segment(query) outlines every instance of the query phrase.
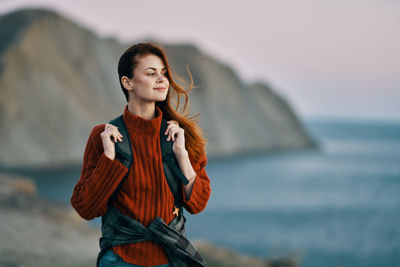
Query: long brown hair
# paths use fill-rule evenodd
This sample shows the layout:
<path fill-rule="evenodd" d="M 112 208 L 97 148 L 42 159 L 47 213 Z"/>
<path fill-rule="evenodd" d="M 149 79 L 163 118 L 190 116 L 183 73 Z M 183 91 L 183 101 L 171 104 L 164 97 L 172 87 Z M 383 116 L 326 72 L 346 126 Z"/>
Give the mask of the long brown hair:
<path fill-rule="evenodd" d="M 138 58 L 145 55 L 153 54 L 159 57 L 163 62 L 167 70 L 166 75 L 169 81 L 170 86 L 165 101 L 156 102 L 156 105 L 162 110 L 163 114 L 167 120 L 176 120 L 184 130 L 185 136 L 185 147 L 189 154 L 196 160 L 204 153 L 206 153 L 205 148 L 207 141 L 204 137 L 205 133 L 199 126 L 197 121 L 193 119 L 201 114 L 189 117 L 188 113 L 184 114 L 189 100 L 188 93 L 193 89 L 193 78 L 188 68 L 190 80 L 189 88 L 185 91 L 180 85 L 176 83 L 173 76 L 176 76 L 179 81 L 185 81 L 173 73 L 168 62 L 164 49 L 159 45 L 149 42 L 136 44 L 127 49 L 121 56 L 119 60 L 118 66 L 119 82 L 128 103 L 129 101 L 129 94 L 122 84 L 121 79 L 124 75 L 131 79 L 133 77 L 134 71 L 138 64 Z M 185 97 L 185 101 L 181 115 L 178 110 L 180 103 L 180 99 L 183 95 Z M 177 97 L 177 103 L 175 109 L 173 107 L 171 101 L 171 94 Z"/>

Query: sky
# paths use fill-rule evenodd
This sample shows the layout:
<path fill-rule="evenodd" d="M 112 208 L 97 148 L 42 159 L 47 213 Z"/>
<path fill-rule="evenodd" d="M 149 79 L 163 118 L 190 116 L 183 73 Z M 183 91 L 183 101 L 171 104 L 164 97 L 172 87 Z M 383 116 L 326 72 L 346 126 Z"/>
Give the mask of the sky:
<path fill-rule="evenodd" d="M 21 7 L 47 7 L 52 8 L 83 25 L 92 29 L 99 35 L 105 37 L 112 36 L 121 41 L 134 43 L 141 38 L 150 38 L 167 43 L 190 42 L 218 60 L 230 65 L 245 82 L 263 81 L 270 85 L 280 95 L 285 98 L 299 116 L 305 119 L 321 118 L 400 121 L 400 0 L 350 0 L 342 1 L 314 0 L 290 1 L 254 0 L 238 1 L 214 0 L 190 1 L 186 0 L 150 1 L 122 0 L 105 1 L 21 0 L 0 0 L 0 13 L 3 14 Z"/>

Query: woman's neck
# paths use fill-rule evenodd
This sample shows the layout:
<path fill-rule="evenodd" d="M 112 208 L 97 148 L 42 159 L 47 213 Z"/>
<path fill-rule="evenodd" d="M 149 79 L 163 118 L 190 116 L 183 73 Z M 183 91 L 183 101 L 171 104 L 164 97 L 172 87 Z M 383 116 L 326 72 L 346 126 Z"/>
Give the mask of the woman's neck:
<path fill-rule="evenodd" d="M 128 104 L 128 111 L 133 114 L 148 120 L 150 120 L 156 117 L 156 115 L 155 102 L 144 104 L 140 104 L 132 102 L 134 101 L 129 101 Z"/>

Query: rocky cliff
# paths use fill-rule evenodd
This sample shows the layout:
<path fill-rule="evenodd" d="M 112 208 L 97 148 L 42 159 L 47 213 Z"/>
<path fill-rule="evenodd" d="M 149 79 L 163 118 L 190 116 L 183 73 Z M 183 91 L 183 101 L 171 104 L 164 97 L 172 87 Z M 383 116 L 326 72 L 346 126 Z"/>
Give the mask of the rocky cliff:
<path fill-rule="evenodd" d="M 88 29 L 51 10 L 33 9 L 23 9 L 0 17 L 0 124 L 0 166 L 35 166 L 60 165 L 68 163 L 81 163 L 85 145 L 90 132 L 94 125 L 108 121 L 121 113 L 126 102 L 118 82 L 117 65 L 120 54 L 132 44 L 122 44 L 111 38 L 101 38 Z M 207 151 L 209 156 L 222 156 L 255 151 L 269 151 L 306 148 L 316 144 L 292 110 L 289 104 L 265 83 L 244 84 L 230 67 L 210 57 L 195 46 L 186 44 L 170 45 L 157 42 L 165 47 L 172 67 L 177 74 L 187 79 L 188 75 L 185 71 L 186 64 L 193 75 L 196 88 L 190 93 L 191 115 L 201 114 L 199 123 L 208 135 Z"/>

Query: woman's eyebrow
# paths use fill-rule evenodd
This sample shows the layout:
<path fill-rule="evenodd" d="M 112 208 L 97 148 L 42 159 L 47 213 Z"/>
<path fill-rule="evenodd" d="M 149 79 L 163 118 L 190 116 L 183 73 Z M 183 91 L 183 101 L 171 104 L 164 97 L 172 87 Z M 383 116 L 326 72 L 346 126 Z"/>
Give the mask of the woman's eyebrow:
<path fill-rule="evenodd" d="M 152 67 L 150 67 L 144 70 L 150 69 L 155 70 L 157 69 L 153 67 Z M 165 66 L 162 70 L 166 70 Z"/>

